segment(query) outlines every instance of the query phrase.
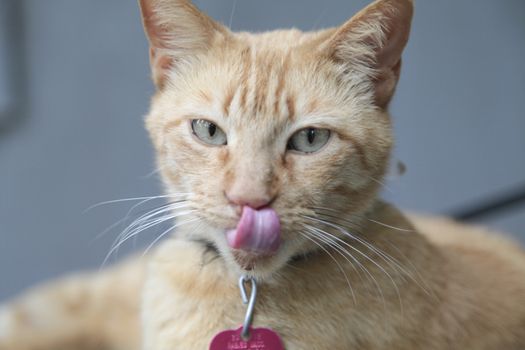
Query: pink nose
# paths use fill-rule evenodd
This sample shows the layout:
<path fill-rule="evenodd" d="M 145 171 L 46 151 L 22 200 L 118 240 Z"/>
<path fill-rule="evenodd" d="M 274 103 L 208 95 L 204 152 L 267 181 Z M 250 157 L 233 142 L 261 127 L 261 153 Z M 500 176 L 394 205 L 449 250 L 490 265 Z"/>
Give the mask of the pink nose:
<path fill-rule="evenodd" d="M 253 195 L 249 195 L 245 193 L 229 192 L 225 193 L 227 199 L 231 203 L 242 207 L 246 206 L 250 207 L 254 209 L 258 209 L 267 206 L 273 199 L 268 195 L 257 194 Z"/>

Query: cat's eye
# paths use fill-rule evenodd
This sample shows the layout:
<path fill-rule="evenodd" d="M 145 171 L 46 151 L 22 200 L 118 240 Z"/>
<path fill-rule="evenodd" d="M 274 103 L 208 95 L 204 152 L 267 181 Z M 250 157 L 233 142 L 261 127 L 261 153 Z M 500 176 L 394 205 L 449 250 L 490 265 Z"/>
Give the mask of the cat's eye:
<path fill-rule="evenodd" d="M 227 139 L 226 135 L 223 130 L 219 128 L 216 124 L 204 119 L 193 119 L 191 123 L 192 130 L 194 134 L 198 138 L 203 142 L 210 145 L 217 146 L 227 145 Z"/>
<path fill-rule="evenodd" d="M 312 153 L 317 151 L 321 149 L 328 141 L 331 135 L 331 131 L 327 129 L 311 128 L 306 128 L 298 131 L 294 134 L 292 136 L 288 142 L 287 149 L 296 151 L 304 153 Z"/>

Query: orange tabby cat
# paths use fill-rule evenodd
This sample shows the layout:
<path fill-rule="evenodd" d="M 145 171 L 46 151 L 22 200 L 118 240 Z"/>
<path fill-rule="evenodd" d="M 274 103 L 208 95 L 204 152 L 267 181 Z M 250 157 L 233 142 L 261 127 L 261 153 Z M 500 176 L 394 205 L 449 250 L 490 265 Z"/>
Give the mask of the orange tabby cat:
<path fill-rule="evenodd" d="M 148 350 L 207 349 L 214 334 L 238 326 L 244 318 L 245 308 L 241 303 L 236 280 L 243 274 L 255 277 L 259 285 L 254 327 L 268 327 L 279 333 L 287 350 L 361 349 L 525 349 L 525 253 L 511 243 L 476 229 L 442 219 L 407 217 L 376 197 L 392 148 L 391 122 L 387 109 L 399 77 L 402 51 L 408 39 L 413 5 L 411 0 L 377 0 L 338 28 L 308 33 L 292 30 L 256 34 L 234 33 L 212 20 L 186 0 L 140 0 L 148 40 L 156 92 L 147 121 L 172 211 L 179 221 L 176 233 L 148 258 L 130 261 L 100 274 L 78 276 L 34 290 L 0 310 L 0 350 L 71 349 L 140 349 Z"/>

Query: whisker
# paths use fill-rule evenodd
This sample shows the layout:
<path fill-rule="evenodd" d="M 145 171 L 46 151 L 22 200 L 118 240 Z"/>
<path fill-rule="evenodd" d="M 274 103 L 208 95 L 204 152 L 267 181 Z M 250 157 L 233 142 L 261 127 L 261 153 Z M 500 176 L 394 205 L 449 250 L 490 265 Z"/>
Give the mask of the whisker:
<path fill-rule="evenodd" d="M 335 258 L 324 246 L 315 240 L 315 236 L 313 236 L 307 231 L 300 231 L 300 234 L 315 244 L 327 254 L 336 264 L 338 268 L 343 275 L 349 287 L 353 299 L 354 305 L 357 305 L 356 297 L 353 289 L 349 279 L 346 273 L 339 262 Z"/>
<path fill-rule="evenodd" d="M 176 215 L 171 214 L 167 214 L 160 217 L 155 218 L 145 222 L 139 225 L 133 229 L 120 236 L 119 243 L 127 240 L 132 237 L 136 237 L 138 233 L 160 224 L 164 222 L 172 219 L 176 217 Z"/>
<path fill-rule="evenodd" d="M 387 264 L 392 265 L 396 268 L 403 273 L 401 277 L 406 276 L 415 283 L 428 295 L 430 295 L 428 289 L 421 285 L 420 281 L 424 283 L 424 281 L 418 273 L 419 278 L 415 278 L 412 273 L 409 272 L 400 261 L 368 242 L 364 239 L 350 233 L 341 226 L 338 225 L 333 222 L 322 220 L 326 223 L 331 225 L 335 225 L 339 231 L 352 239 L 356 240 L 372 251 L 376 254 L 380 256 Z M 333 216 L 326 214 L 318 213 L 318 215 L 325 216 L 329 217 L 335 220 L 338 220 L 349 225 L 353 225 L 352 222 L 342 218 Z M 397 251 L 402 254 L 399 250 Z M 393 246 L 392 244 L 389 245 Z"/>
<path fill-rule="evenodd" d="M 162 220 L 158 219 L 155 223 L 146 227 L 144 227 L 139 230 L 134 231 L 132 234 L 128 234 L 127 236 L 122 238 L 111 248 L 103 262 L 102 266 L 106 266 L 105 265 L 112 254 L 117 252 L 120 246 L 121 246 L 127 241 L 131 238 L 134 237 L 147 229 L 148 229 L 159 224 L 176 218 L 180 216 L 186 215 L 191 213 L 194 211 L 187 211 L 189 212 L 185 212 L 178 214 L 180 215 L 168 215 L 163 217 Z"/>
<path fill-rule="evenodd" d="M 422 276 L 416 266 L 410 260 L 400 249 L 390 242 L 388 242 L 390 247 L 398 252 L 406 261 L 410 266 L 417 276 L 419 278 L 412 277 L 412 274 L 409 274 L 409 278 L 414 282 L 422 289 L 424 293 L 431 297 L 435 297 L 437 302 L 437 296 L 433 293 L 431 288 L 428 285 L 426 281 Z M 421 281 L 422 285 L 417 281 Z"/>
<path fill-rule="evenodd" d="M 187 210 L 186 212 L 176 213 L 171 212 L 177 209 L 189 208 L 188 204 L 184 201 L 178 201 L 176 202 L 164 204 L 147 212 L 136 219 L 118 235 L 111 247 L 101 266 L 105 266 L 110 256 L 114 253 L 118 251 L 119 247 L 123 245 L 128 240 L 133 237 L 135 237 L 140 233 L 150 228 L 177 217 L 179 216 L 186 215 L 195 211 L 196 210 Z M 169 214 L 163 214 L 167 212 Z"/>
<path fill-rule="evenodd" d="M 393 285 L 395 290 L 398 295 L 400 303 L 402 308 L 400 293 L 399 289 L 393 278 L 387 270 L 373 259 L 354 246 L 349 244 L 345 241 L 330 233 L 320 229 L 316 228 L 317 229 L 339 241 L 346 246 L 362 256 L 383 272 L 390 280 Z M 304 218 L 312 220 L 325 225 L 330 226 L 340 231 L 344 234 L 352 238 L 357 240 L 355 236 L 346 231 L 337 225 L 333 224 L 330 222 L 323 220 L 304 215 L 303 216 Z"/>
<path fill-rule="evenodd" d="M 326 15 L 327 9 L 327 7 L 325 7 L 317 17 L 317 18 L 314 22 L 310 30 L 313 31 L 317 31 L 319 28 L 320 23 L 325 15 Z"/>
<path fill-rule="evenodd" d="M 136 226 L 144 222 L 147 217 L 151 217 L 152 214 L 157 215 L 161 213 L 161 209 L 163 209 L 171 206 L 174 203 L 168 203 L 159 206 L 147 211 L 132 222 L 123 230 L 121 232 L 115 239 L 111 246 L 111 249 L 121 241 L 126 234 Z M 114 227 L 121 223 L 125 222 L 131 213 L 131 208 L 123 219 L 121 219 L 107 228 L 95 238 L 98 238 L 105 234 Z"/>
<path fill-rule="evenodd" d="M 362 281 L 362 277 L 360 271 L 355 268 L 354 262 L 358 265 L 361 270 L 365 271 L 366 269 L 354 256 L 332 238 L 323 234 L 323 232 L 319 232 L 317 228 L 308 224 L 302 223 L 302 224 L 311 234 L 315 234 L 319 239 L 331 247 L 335 249 L 340 253 L 341 251 L 344 252 L 344 257 L 352 267 L 353 269 Z M 353 261 L 353 262 L 347 258 L 350 257 Z"/>
<path fill-rule="evenodd" d="M 106 228 L 101 232 L 95 236 L 94 240 L 100 239 L 103 236 L 109 232 L 115 227 L 129 219 L 131 215 L 134 210 L 141 205 L 147 202 L 148 200 L 146 199 L 132 206 L 127 212 L 124 217 L 118 220 L 117 221 Z M 137 220 L 145 215 L 146 215 L 152 211 L 142 211 L 142 213 L 140 217 L 134 220 Z M 187 201 L 185 200 L 178 200 L 170 203 L 181 203 Z M 170 204 L 168 203 L 169 204 L 164 204 L 160 206 L 161 207 L 163 207 Z M 154 210 L 159 207 L 156 207 Z"/>
<path fill-rule="evenodd" d="M 381 298 L 385 310 L 386 312 L 386 301 L 384 297 L 384 294 L 378 281 L 362 263 L 358 260 L 349 252 L 345 249 L 341 247 L 340 250 L 353 259 L 363 271 L 370 279 L 375 286 L 378 291 L 379 295 Z M 331 238 L 332 240 L 336 240 L 340 241 L 353 250 L 357 252 L 369 260 L 373 262 L 373 260 L 369 259 L 366 255 L 357 249 L 358 248 L 353 247 L 346 242 L 335 236 L 325 231 L 313 226 L 310 226 L 321 235 Z"/>
<path fill-rule="evenodd" d="M 371 219 L 367 217 L 366 219 L 369 221 L 382 226 L 399 231 L 404 232 L 412 233 L 415 232 L 413 229 L 407 229 L 396 227 L 382 222 L 376 221 L 378 220 Z"/>
<path fill-rule="evenodd" d="M 133 221 L 124 231 L 125 232 L 160 214 L 182 208 L 187 207 L 187 203 L 183 202 L 174 202 L 172 203 L 168 203 L 160 206 L 142 215 L 138 218 Z"/>
<path fill-rule="evenodd" d="M 160 214 L 165 212 L 177 209 L 188 206 L 188 200 L 179 200 L 181 201 L 176 201 L 163 204 L 152 209 L 152 210 L 148 211 L 137 218 L 130 224 L 130 227 L 133 227 L 133 225 L 138 224 L 143 221 Z"/>
<path fill-rule="evenodd" d="M 368 178 L 377 183 L 382 186 L 380 187 L 384 189 L 388 192 L 392 194 L 394 194 L 395 193 L 391 187 L 387 185 L 384 181 L 379 180 L 371 176 L 367 176 Z"/>
<path fill-rule="evenodd" d="M 366 177 L 367 178 L 374 182 L 375 182 L 380 185 L 382 189 L 384 189 L 390 193 L 395 193 L 392 188 L 388 185 L 387 186 L 386 182 L 369 175 L 365 175 Z M 350 170 L 355 176 L 362 177 L 363 174 L 360 173 L 354 170 Z"/>
<path fill-rule="evenodd" d="M 142 176 L 143 179 L 147 179 L 163 170 L 167 165 L 168 164 L 164 164 L 157 167 L 155 169 L 148 173 Z"/>
<path fill-rule="evenodd" d="M 332 225 L 341 232 L 352 239 L 356 240 L 360 243 L 364 245 L 375 253 L 380 256 L 388 263 L 392 263 L 399 268 L 403 269 L 399 262 L 394 258 L 371 244 L 365 240 L 356 235 L 350 233 L 343 227 L 327 219 L 318 219 L 323 223 L 328 225 Z M 318 213 L 319 216 L 326 217 L 343 222 L 349 225 L 353 225 L 352 222 L 342 218 L 333 216 L 326 214 Z"/>
<path fill-rule="evenodd" d="M 166 212 L 170 213 L 176 209 L 188 208 L 187 204 L 183 204 L 175 205 L 170 204 L 159 210 L 152 211 L 152 213 L 145 216 L 136 220 L 129 225 L 116 239 L 127 239 L 127 237 L 133 236 L 135 232 L 139 232 L 149 228 L 158 224 L 171 218 L 172 214 L 164 215 L 160 217 L 155 217 Z"/>
<path fill-rule="evenodd" d="M 229 20 L 228 28 L 232 29 L 233 19 L 234 17 L 237 4 L 237 0 L 233 0 L 232 8 Z"/>
<path fill-rule="evenodd" d="M 389 228 L 393 229 L 398 231 L 411 233 L 416 232 L 412 229 L 402 228 L 394 226 L 375 220 L 369 218 L 368 216 L 355 213 L 351 214 L 356 217 L 365 219 L 376 224 Z M 318 212 L 318 210 L 323 210 L 330 211 L 337 215 L 341 215 L 341 212 L 332 208 L 322 207 L 313 207 L 314 211 Z"/>
<path fill-rule="evenodd" d="M 181 222 L 179 222 L 174 225 L 173 225 L 162 233 L 148 246 L 142 255 L 144 257 L 152 247 L 166 235 L 176 228 L 182 226 L 182 225 L 191 223 L 196 221 L 200 221 L 200 219 L 198 218 L 195 218 Z"/>
<path fill-rule="evenodd" d="M 118 199 L 99 202 L 85 209 L 83 213 L 89 212 L 91 210 L 98 207 L 105 205 L 118 203 L 132 201 L 145 201 L 145 202 L 156 199 L 163 198 L 167 198 L 181 196 L 186 196 L 190 194 L 191 193 L 174 193 L 172 194 L 164 195 L 152 196 L 134 197 Z"/>

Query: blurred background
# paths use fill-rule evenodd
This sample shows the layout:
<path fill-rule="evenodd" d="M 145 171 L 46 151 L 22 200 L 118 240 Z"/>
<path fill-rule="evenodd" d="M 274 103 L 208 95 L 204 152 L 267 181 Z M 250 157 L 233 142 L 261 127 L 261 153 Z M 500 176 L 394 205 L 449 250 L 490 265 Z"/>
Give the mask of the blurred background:
<path fill-rule="evenodd" d="M 36 283 L 79 269 L 96 269 L 101 266 L 114 240 L 125 226 L 117 225 L 103 235 L 106 228 L 124 217 L 135 201 L 107 204 L 85 211 L 92 205 L 107 200 L 160 194 L 159 182 L 154 172 L 153 152 L 142 124 L 153 88 L 150 82 L 147 44 L 143 33 L 136 1 L 78 0 L 0 0 L 0 302 Z M 389 176 L 385 197 L 405 209 L 453 215 L 500 229 L 525 243 L 525 203 L 520 201 L 525 182 L 525 0 L 442 0 L 417 2 L 413 33 L 404 57 L 404 67 L 396 98 L 391 107 L 397 139 L 395 159 L 406 163 L 407 173 L 401 177 L 393 170 Z M 196 0 L 196 4 L 216 19 L 238 30 L 260 31 L 291 26 L 309 30 L 340 24 L 366 4 L 366 0 L 237 0 Z M 110 258 L 110 262 L 151 243 L 160 232 L 153 230 L 146 233 Z"/>

